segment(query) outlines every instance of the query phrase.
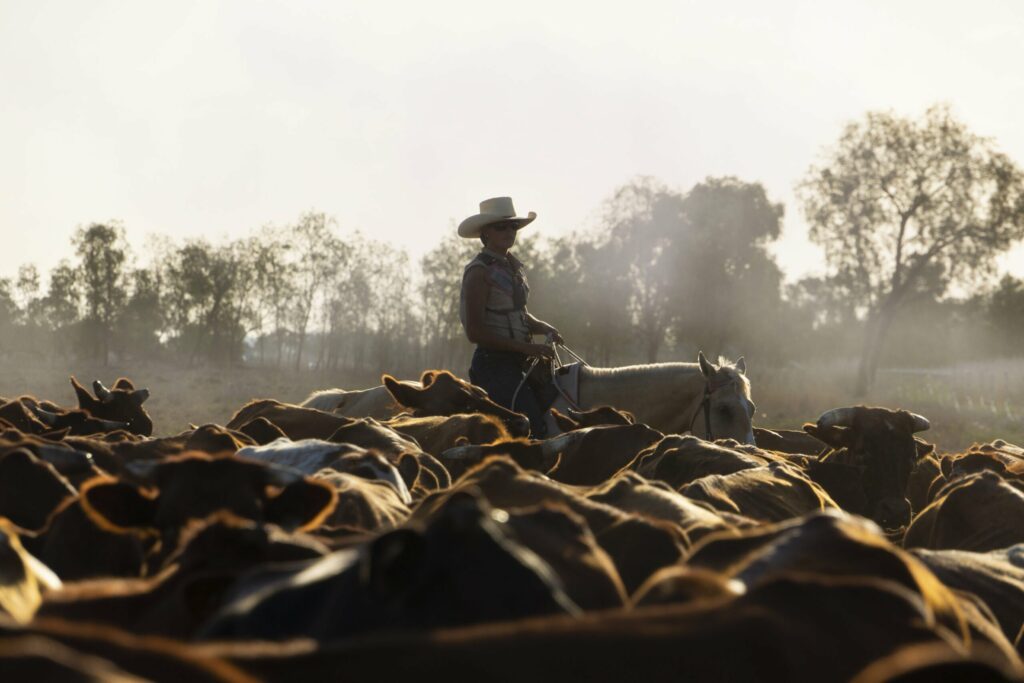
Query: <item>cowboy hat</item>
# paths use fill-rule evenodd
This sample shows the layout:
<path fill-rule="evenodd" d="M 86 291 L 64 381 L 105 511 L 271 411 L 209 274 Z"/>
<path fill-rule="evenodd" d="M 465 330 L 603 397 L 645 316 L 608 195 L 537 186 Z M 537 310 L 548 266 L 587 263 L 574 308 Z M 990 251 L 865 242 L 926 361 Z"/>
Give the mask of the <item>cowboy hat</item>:
<path fill-rule="evenodd" d="M 531 211 L 526 217 L 517 217 L 510 197 L 496 197 L 480 202 L 480 212 L 463 220 L 458 227 L 458 236 L 466 238 L 472 238 L 479 237 L 483 228 L 488 225 L 499 223 L 513 223 L 516 230 L 521 229 L 533 221 L 537 214 Z"/>

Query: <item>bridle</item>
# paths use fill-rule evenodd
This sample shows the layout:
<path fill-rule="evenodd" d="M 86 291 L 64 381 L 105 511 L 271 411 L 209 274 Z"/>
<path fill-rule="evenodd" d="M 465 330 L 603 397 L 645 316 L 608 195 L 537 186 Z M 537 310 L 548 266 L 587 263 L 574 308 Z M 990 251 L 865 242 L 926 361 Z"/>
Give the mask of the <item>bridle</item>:
<path fill-rule="evenodd" d="M 698 408 L 694 413 L 689 423 L 688 431 L 692 433 L 694 424 L 699 413 L 703 411 L 704 415 L 705 431 L 705 441 L 714 441 L 711 428 L 710 405 L 711 397 L 714 392 L 727 386 L 734 385 L 737 380 L 730 378 L 724 382 L 713 385 L 710 379 L 706 378 L 702 400 Z"/>

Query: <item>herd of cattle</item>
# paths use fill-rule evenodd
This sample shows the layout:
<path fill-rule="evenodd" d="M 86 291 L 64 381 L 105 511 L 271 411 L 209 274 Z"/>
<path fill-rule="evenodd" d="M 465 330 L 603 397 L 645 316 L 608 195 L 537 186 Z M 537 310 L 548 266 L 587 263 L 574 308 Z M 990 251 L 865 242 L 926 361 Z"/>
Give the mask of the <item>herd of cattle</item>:
<path fill-rule="evenodd" d="M 544 441 L 529 440 L 526 419 L 491 402 L 481 390 L 444 372 L 429 372 L 417 384 L 388 381 L 395 416 L 378 420 L 263 399 L 246 404 L 224 425 L 193 426 L 176 436 L 156 437 L 143 405 L 149 393 L 126 379 L 88 390 L 71 378 L 80 406 L 72 409 L 26 396 L 0 400 L 0 680 L 416 680 L 1011 681 L 1024 680 L 1024 449 L 999 441 L 941 455 L 915 435 L 928 427 L 926 419 L 905 411 L 862 407 L 833 409 L 798 433 L 755 429 L 757 446 L 659 432 L 610 407 L 557 417 L 564 434 Z"/>

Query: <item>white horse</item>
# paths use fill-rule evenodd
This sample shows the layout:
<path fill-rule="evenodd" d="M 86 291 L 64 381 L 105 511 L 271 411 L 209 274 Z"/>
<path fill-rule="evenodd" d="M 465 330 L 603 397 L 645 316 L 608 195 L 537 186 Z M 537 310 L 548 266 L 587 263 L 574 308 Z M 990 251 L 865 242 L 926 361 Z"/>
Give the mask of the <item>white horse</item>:
<path fill-rule="evenodd" d="M 707 360 L 703 353 L 698 353 L 698 363 L 662 363 L 611 368 L 580 367 L 577 407 L 584 410 L 605 405 L 631 412 L 637 420 L 665 433 L 692 433 L 706 439 L 730 438 L 753 445 L 752 419 L 755 407 L 750 398 L 750 386 L 743 357 L 732 364 L 720 358 L 717 365 Z M 314 392 L 300 405 L 350 417 L 371 417 L 384 421 L 405 410 L 384 385 L 368 389 L 349 391 L 334 389 Z M 570 405 L 559 395 L 552 406 L 567 415 Z M 561 432 L 548 413 L 548 433 L 553 436 Z M 421 382 L 404 380 L 400 383 L 417 389 L 423 386 Z"/>
<path fill-rule="evenodd" d="M 586 366 L 580 368 L 577 405 L 582 411 L 604 405 L 631 412 L 638 422 L 646 424 L 664 433 L 682 433 L 689 432 L 706 439 L 731 438 L 743 443 L 754 444 L 752 422 L 755 406 L 750 397 L 750 386 L 743 357 L 732 363 L 720 358 L 717 365 L 709 362 L 701 351 L 697 363 L 661 363 L 613 368 L 597 368 Z M 552 406 L 564 414 L 571 408 L 560 394 Z M 549 434 L 559 433 L 549 414 Z"/>

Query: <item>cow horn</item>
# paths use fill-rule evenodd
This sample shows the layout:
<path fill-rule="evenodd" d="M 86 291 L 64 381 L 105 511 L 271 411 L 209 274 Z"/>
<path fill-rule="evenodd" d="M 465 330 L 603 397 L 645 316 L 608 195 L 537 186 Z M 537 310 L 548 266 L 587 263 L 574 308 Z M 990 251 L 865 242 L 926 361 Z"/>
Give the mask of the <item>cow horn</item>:
<path fill-rule="evenodd" d="M 29 406 L 37 417 L 48 426 L 55 427 L 59 416 L 36 405 L 30 403 Z"/>
<path fill-rule="evenodd" d="M 125 422 L 97 419 L 101 426 L 105 431 L 128 430 L 129 424 Z"/>
<path fill-rule="evenodd" d="M 930 430 L 930 422 L 924 417 L 915 413 L 910 413 L 913 423 L 913 433 L 914 433 Z"/>
<path fill-rule="evenodd" d="M 855 412 L 853 408 L 836 408 L 823 413 L 818 419 L 816 423 L 819 428 L 826 428 L 836 426 L 842 426 L 847 427 L 852 425 Z"/>
<path fill-rule="evenodd" d="M 101 401 L 105 401 L 109 400 L 111 392 L 104 386 L 100 380 L 94 380 L 93 385 L 94 392 Z"/>

